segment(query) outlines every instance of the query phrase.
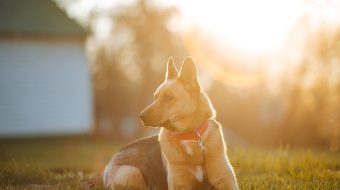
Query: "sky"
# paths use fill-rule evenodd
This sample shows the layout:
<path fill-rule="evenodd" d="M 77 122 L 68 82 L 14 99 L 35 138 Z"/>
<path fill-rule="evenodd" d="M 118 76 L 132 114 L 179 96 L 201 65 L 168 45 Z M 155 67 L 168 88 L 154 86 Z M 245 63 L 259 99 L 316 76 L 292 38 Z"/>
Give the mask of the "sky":
<path fill-rule="evenodd" d="M 177 19 L 172 26 L 174 30 L 185 30 L 193 26 L 224 43 L 232 45 L 233 47 L 250 54 L 255 54 L 272 51 L 280 48 L 286 39 L 287 35 L 292 28 L 302 17 L 307 15 L 312 18 L 316 24 L 325 21 L 329 22 L 340 23 L 340 1 L 334 0 L 243 0 L 226 0 L 222 1 L 218 0 L 202 1 L 176 0 L 160 0 L 155 2 L 161 6 L 174 6 L 178 8 L 182 16 Z M 96 9 L 105 11 L 117 6 L 127 5 L 137 0 L 126 0 L 122 1 L 116 0 L 79 0 L 75 3 L 71 3 L 68 9 L 70 15 L 79 19 L 82 21 L 86 20 L 91 9 Z M 100 30 L 108 30 L 106 22 L 98 23 Z"/>

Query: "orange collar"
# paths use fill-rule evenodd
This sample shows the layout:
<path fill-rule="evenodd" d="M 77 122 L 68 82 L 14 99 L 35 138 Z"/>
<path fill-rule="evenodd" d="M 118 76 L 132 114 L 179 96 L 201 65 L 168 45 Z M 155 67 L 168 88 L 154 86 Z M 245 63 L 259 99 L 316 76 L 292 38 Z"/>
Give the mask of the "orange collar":
<path fill-rule="evenodd" d="M 183 133 L 170 133 L 171 135 L 179 140 L 199 140 L 200 138 L 204 133 L 207 130 L 208 126 L 208 120 L 206 121 L 198 128 L 193 132 Z"/>

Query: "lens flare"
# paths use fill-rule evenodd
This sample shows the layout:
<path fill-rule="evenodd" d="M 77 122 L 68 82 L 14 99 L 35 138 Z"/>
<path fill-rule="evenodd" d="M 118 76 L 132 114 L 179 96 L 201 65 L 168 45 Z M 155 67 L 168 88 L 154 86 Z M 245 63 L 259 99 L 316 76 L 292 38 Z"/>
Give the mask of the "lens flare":
<path fill-rule="evenodd" d="M 184 38 L 186 47 L 192 56 L 195 57 L 197 63 L 200 64 L 207 73 L 215 79 L 229 86 L 240 87 L 251 87 L 255 86 L 259 84 L 261 80 L 259 75 L 253 74 L 247 74 L 239 72 L 236 72 L 224 65 L 217 64 L 213 56 L 209 56 L 201 47 L 201 45 L 197 39 L 195 33 L 190 31 L 186 33 Z"/>

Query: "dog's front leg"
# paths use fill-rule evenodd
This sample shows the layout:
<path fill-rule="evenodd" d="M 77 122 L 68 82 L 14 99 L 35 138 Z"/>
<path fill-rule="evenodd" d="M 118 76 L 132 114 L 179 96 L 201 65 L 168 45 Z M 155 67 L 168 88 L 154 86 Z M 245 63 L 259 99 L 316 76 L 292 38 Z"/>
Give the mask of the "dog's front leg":
<path fill-rule="evenodd" d="M 228 160 L 227 156 L 223 156 L 218 159 L 214 159 L 207 163 L 208 164 L 207 168 L 208 174 L 208 179 L 211 185 L 212 185 L 218 190 L 239 190 L 239 189 L 235 175 L 231 165 Z"/>
<path fill-rule="evenodd" d="M 184 166 L 180 164 L 172 164 L 172 166 L 168 167 L 168 186 L 169 190 L 188 190 L 193 189 L 196 182 L 197 182 L 195 177 L 193 174 L 192 169 L 187 166 Z"/>

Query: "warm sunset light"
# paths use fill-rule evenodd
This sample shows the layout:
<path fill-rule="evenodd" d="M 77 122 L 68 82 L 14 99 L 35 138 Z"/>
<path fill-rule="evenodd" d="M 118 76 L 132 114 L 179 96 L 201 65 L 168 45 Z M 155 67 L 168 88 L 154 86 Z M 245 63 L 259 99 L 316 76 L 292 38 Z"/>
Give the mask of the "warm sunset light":
<path fill-rule="evenodd" d="M 340 13 L 338 12 L 340 3 L 336 1 L 292 0 L 275 1 L 269 0 L 240 0 L 236 1 L 230 0 L 222 1 L 214 0 L 212 1 L 199 1 L 195 2 L 189 1 L 170 1 L 177 6 L 183 15 L 182 21 L 185 27 L 195 26 L 202 32 L 207 34 L 222 44 L 227 44 L 238 50 L 251 55 L 258 55 L 262 53 L 271 53 L 279 51 L 282 47 L 287 39 L 289 33 L 301 18 L 305 16 L 310 17 L 316 22 L 340 22 Z"/>
<path fill-rule="evenodd" d="M 282 45 L 288 32 L 300 17 L 303 13 L 303 1 L 299 0 L 276 1 L 266 0 L 262 0 L 256 1 L 248 0 L 232 1 L 234 0 L 220 1 L 199 1 L 194 3 L 190 1 L 177 1 L 178 5 L 183 12 L 183 15 L 199 27 L 199 29 L 211 35 L 220 42 L 229 44 L 241 51 L 251 54 L 265 53 L 274 51 Z"/>
<path fill-rule="evenodd" d="M 238 190 L 259 189 L 340 190 L 340 0 L 4 0 L 0 1 L 0 189 L 157 189 Z"/>
<path fill-rule="evenodd" d="M 247 0 L 234 1 L 230 0 L 224 1 L 216 1 L 207 2 L 203 1 L 199 1 L 194 3 L 190 1 L 169 1 L 169 4 L 176 6 L 179 10 L 181 14 L 176 23 L 169 26 L 173 29 L 180 30 L 184 33 L 183 37 L 188 51 L 198 59 L 198 63 L 209 72 L 212 77 L 228 85 L 238 87 L 252 87 L 260 84 L 263 76 L 259 76 L 259 72 L 266 70 L 271 72 L 273 76 L 281 75 L 287 65 L 295 64 L 296 59 L 301 59 L 304 43 L 303 39 L 309 34 L 313 33 L 322 26 L 340 23 L 340 3 L 337 1 L 317 1 L 291 0 L 281 1 L 261 0 L 257 1 Z M 301 29 L 304 30 L 305 34 L 296 31 Z"/>

